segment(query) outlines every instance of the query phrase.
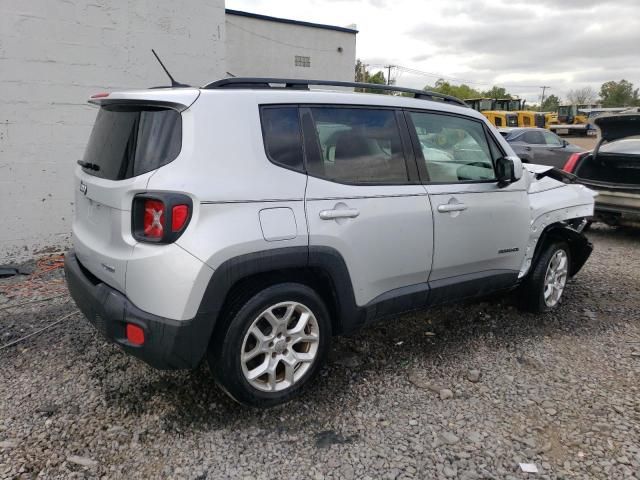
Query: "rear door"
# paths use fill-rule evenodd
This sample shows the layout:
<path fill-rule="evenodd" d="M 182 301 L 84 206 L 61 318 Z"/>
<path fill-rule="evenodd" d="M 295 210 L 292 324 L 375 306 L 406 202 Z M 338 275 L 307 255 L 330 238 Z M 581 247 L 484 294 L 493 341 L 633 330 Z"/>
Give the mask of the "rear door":
<path fill-rule="evenodd" d="M 305 200 L 309 233 L 310 248 L 317 246 L 334 248 L 344 259 L 352 281 L 357 304 L 362 307 L 385 293 L 392 297 L 415 292 L 427 299 L 426 282 L 431 265 L 433 236 L 431 210 L 429 199 L 417 176 L 417 171 L 402 115 L 393 109 L 333 106 L 303 107 L 302 115 L 307 161 L 308 182 Z"/>
<path fill-rule="evenodd" d="M 134 195 L 145 190 L 150 177 L 157 168 L 174 160 L 180 152 L 182 143 L 182 122 L 180 112 L 170 107 L 142 105 L 129 102 L 103 105 L 99 111 L 83 158 L 76 170 L 75 193 L 75 209 L 73 225 L 74 248 L 81 264 L 97 277 L 117 290 L 125 291 L 126 264 L 136 243 L 131 234 L 131 208 Z"/>
<path fill-rule="evenodd" d="M 430 198 L 434 225 L 433 261 L 429 280 L 432 290 L 432 303 L 466 297 L 512 285 L 516 281 L 524 256 L 528 240 L 530 215 L 523 179 L 505 188 L 498 188 L 494 168 L 494 160 L 503 154 L 495 141 L 491 139 L 482 121 L 466 117 L 433 112 L 411 111 L 406 113 L 422 179 Z"/>

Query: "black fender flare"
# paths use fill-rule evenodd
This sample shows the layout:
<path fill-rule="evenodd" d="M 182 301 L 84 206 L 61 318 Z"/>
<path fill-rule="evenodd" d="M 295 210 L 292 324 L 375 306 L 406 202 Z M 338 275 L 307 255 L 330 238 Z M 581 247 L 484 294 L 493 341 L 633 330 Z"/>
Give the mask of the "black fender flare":
<path fill-rule="evenodd" d="M 271 249 L 242 255 L 227 260 L 215 269 L 207 286 L 197 313 L 193 320 L 193 334 L 189 336 L 190 348 L 195 366 L 203 357 L 219 322 L 231 290 L 241 281 L 264 274 L 277 274 L 286 271 L 300 271 L 304 277 L 296 277 L 312 285 L 322 280 L 331 282 L 330 292 L 332 304 L 327 306 L 334 317 L 334 333 L 345 333 L 356 329 L 363 325 L 366 319 L 365 310 L 356 305 L 352 281 L 344 259 L 337 250 L 327 247 L 300 246 Z M 283 281 L 291 281 L 290 277 L 283 276 Z M 320 279 L 316 276 L 321 274 L 324 278 Z"/>
<path fill-rule="evenodd" d="M 532 264 L 533 266 L 538 260 L 544 247 L 552 240 L 557 239 L 566 241 L 570 247 L 571 261 L 569 276 L 572 277 L 578 273 L 584 265 L 592 252 L 593 248 L 592 244 L 583 233 L 579 232 L 568 225 L 563 223 L 556 223 L 547 226 L 541 234 L 534 253 Z"/>

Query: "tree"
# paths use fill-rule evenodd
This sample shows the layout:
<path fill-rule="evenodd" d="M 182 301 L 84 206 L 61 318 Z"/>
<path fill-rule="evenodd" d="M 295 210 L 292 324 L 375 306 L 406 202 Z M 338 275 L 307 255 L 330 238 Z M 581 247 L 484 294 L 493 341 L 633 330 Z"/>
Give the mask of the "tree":
<path fill-rule="evenodd" d="M 575 105 L 579 105 L 592 104 L 596 102 L 597 98 L 597 94 L 593 88 L 589 87 L 584 87 L 578 89 L 570 90 L 567 94 L 567 99 L 570 104 Z"/>
<path fill-rule="evenodd" d="M 462 99 L 476 98 L 481 96 L 480 92 L 465 84 L 457 85 L 453 85 L 443 79 L 438 79 L 434 86 L 427 85 L 422 89 L 424 90 L 453 96 Z"/>
<path fill-rule="evenodd" d="M 493 86 L 491 89 L 484 92 L 483 91 L 481 96 L 489 98 L 500 99 L 512 98 L 512 96 L 507 92 L 505 88 L 496 86 Z"/>
<path fill-rule="evenodd" d="M 613 81 L 609 81 L 602 84 L 600 91 L 600 95 L 603 107 L 616 107 L 640 105 L 638 90 L 633 88 L 633 84 L 623 79 L 619 82 Z"/>
<path fill-rule="evenodd" d="M 360 59 L 357 59 L 355 67 L 355 82 L 369 83 L 381 85 L 386 85 L 387 83 L 384 73 L 380 71 L 372 75 L 367 68 L 367 65 L 362 63 Z M 392 94 L 393 92 L 387 90 L 373 89 L 366 88 L 368 89 L 355 89 L 359 92 L 385 94 Z"/>
<path fill-rule="evenodd" d="M 560 104 L 560 100 L 557 96 L 552 94 L 547 97 L 544 101 L 541 106 L 541 111 L 545 111 L 549 112 L 550 111 L 552 112 L 557 111 Z"/>

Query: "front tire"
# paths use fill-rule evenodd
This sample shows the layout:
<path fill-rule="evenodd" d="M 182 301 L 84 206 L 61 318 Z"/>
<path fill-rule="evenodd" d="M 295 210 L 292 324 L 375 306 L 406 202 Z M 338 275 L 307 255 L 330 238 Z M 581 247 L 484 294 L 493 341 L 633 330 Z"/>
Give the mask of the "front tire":
<path fill-rule="evenodd" d="M 569 276 L 571 259 L 569 247 L 565 242 L 557 241 L 549 244 L 545 247 L 528 277 L 520 288 L 519 294 L 520 306 L 525 310 L 536 313 L 548 312 L 556 308 L 559 304 Z"/>
<path fill-rule="evenodd" d="M 294 283 L 282 283 L 265 288 L 251 297 L 234 312 L 229 312 L 231 319 L 222 342 L 213 342 L 208 355 L 210 367 L 219 385 L 235 400 L 244 405 L 265 408 L 284 403 L 294 397 L 317 373 L 326 358 L 331 338 L 331 325 L 327 309 L 319 294 L 305 285 Z"/>

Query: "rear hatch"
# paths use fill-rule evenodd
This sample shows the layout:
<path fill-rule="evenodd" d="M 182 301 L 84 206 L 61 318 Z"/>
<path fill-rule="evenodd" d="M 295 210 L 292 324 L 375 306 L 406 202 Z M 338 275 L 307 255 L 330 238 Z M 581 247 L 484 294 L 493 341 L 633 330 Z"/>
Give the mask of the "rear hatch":
<path fill-rule="evenodd" d="M 182 145 L 182 121 L 181 112 L 194 102 L 200 92 L 196 89 L 174 89 L 116 93 L 91 99 L 100 108 L 83 158 L 76 170 L 75 212 L 73 225 L 74 247 L 81 265 L 100 280 L 121 292 L 125 292 L 126 266 L 136 243 L 131 233 L 131 213 L 133 198 L 136 194 L 145 191 L 150 178 L 157 169 L 176 159 L 180 153 Z"/>
<path fill-rule="evenodd" d="M 640 114 L 622 114 L 598 117 L 594 122 L 600 130 L 601 140 L 595 150 L 583 158 L 578 165 L 575 172 L 582 182 L 595 188 L 634 192 L 640 190 Z"/>

